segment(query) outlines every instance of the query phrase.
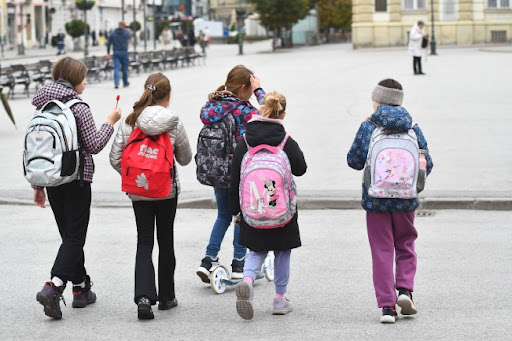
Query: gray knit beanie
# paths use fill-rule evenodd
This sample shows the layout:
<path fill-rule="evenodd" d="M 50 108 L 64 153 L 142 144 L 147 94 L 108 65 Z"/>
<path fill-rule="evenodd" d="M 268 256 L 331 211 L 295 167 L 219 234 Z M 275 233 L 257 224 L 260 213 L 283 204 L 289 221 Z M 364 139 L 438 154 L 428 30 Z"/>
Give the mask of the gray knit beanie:
<path fill-rule="evenodd" d="M 381 104 L 384 104 L 400 106 L 403 101 L 403 90 L 385 87 L 378 84 L 372 92 L 372 100 Z"/>

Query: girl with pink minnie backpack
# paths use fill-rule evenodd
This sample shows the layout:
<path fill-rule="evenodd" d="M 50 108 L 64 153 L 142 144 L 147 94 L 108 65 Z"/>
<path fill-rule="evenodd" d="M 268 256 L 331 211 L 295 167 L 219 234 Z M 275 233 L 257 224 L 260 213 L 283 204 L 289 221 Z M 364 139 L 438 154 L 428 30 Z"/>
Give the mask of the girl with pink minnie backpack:
<path fill-rule="evenodd" d="M 233 158 L 229 191 L 229 204 L 231 212 L 240 225 L 239 243 L 250 250 L 244 261 L 243 279 L 236 287 L 237 302 L 236 306 L 238 314 L 244 319 L 248 320 L 253 318 L 253 284 L 269 251 L 275 251 L 274 267 L 276 295 L 273 302 L 273 314 L 282 315 L 291 312 L 292 308 L 285 296 L 288 284 L 291 249 L 301 246 L 296 207 L 295 186 L 291 175 L 300 176 L 306 172 L 307 166 L 302 152 L 296 141 L 286 134 L 282 121 L 286 115 L 286 98 L 281 94 L 274 91 L 268 93 L 260 110 L 261 116 L 255 116 L 248 122 L 245 136 L 237 145 Z M 276 166 L 275 170 L 264 169 L 259 166 L 274 158 Z M 253 174 L 258 174 L 265 177 L 260 179 Z"/>

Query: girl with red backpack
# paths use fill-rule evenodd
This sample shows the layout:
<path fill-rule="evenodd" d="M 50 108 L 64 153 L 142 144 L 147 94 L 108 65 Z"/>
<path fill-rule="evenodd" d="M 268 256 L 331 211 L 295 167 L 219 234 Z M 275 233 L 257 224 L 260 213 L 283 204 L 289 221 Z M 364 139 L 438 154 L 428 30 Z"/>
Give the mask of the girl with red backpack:
<path fill-rule="evenodd" d="M 177 169 L 174 160 L 169 160 L 173 166 L 170 174 L 172 181 L 169 192 L 163 195 L 151 195 L 145 196 L 132 194 L 128 194 L 132 202 L 136 220 L 137 230 L 137 247 L 135 273 L 135 291 L 134 300 L 138 307 L 138 319 L 153 319 L 154 315 L 151 308 L 158 301 L 158 310 L 167 310 L 177 306 L 174 283 L 175 259 L 173 237 L 174 222 L 180 186 Z M 127 162 L 128 154 L 123 152 L 133 140 L 133 135 L 140 136 L 146 134 L 149 140 L 159 140 L 163 137 L 171 139 L 172 151 L 167 151 L 141 146 L 139 154 L 148 159 L 148 165 L 157 158 L 173 154 L 176 161 L 181 165 L 186 165 L 193 159 L 188 138 L 182 122 L 178 116 L 167 109 L 171 95 L 171 86 L 169 80 L 161 73 L 154 73 L 147 78 L 141 98 L 133 105 L 133 111 L 120 126 L 112 146 L 110 154 L 110 162 L 114 169 L 121 173 L 122 164 Z M 159 252 L 158 277 L 158 295 L 156 290 L 155 277 L 155 272 L 152 260 L 152 253 L 154 241 L 155 219 Z M 141 181 L 143 173 L 134 181 L 138 181 L 141 188 L 151 189 L 151 178 Z"/>

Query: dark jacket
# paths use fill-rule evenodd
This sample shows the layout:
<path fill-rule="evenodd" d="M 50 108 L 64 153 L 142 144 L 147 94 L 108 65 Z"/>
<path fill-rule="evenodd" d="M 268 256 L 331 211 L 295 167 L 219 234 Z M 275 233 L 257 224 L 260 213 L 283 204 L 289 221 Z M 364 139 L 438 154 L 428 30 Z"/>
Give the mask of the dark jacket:
<path fill-rule="evenodd" d="M 129 40 L 132 34 L 126 29 L 120 27 L 114 30 L 113 30 L 109 37 L 107 44 L 107 53 L 110 54 L 111 45 L 113 44 L 113 52 L 127 52 L 129 45 Z"/>
<path fill-rule="evenodd" d="M 382 126 L 392 130 L 405 131 L 412 128 L 417 135 L 419 148 L 427 151 L 426 159 L 427 163 L 427 176 L 431 172 L 433 165 L 432 159 L 429 152 L 427 142 L 421 130 L 417 124 L 413 126 L 411 116 L 404 107 L 396 106 L 380 105 L 375 113 L 371 115 L 369 121 L 364 121 L 361 125 L 357 133 L 350 150 L 347 155 L 347 161 L 349 166 L 357 170 L 362 170 L 365 166 L 372 133 L 377 126 Z M 361 204 L 364 209 L 371 212 L 408 212 L 416 210 L 419 205 L 419 199 L 386 199 L 369 197 L 366 187 L 363 182 L 362 189 L 362 199 Z"/>
<path fill-rule="evenodd" d="M 256 229 L 250 226 L 241 217 L 239 240 L 239 244 L 243 245 L 256 252 L 274 250 L 287 250 L 301 246 L 299 228 L 297 219 L 299 214 L 297 212 L 290 222 L 283 227 L 271 229 Z M 246 137 L 248 144 L 252 147 L 262 144 L 267 144 L 272 146 L 276 146 L 280 144 L 286 135 L 283 125 L 279 123 L 282 120 L 271 120 L 257 117 L 248 123 L 247 128 Z M 243 138 L 237 145 L 233 158 L 231 178 L 231 184 L 229 190 L 229 198 L 230 210 L 233 215 L 240 213 L 239 191 L 241 162 L 243 157 L 247 151 L 247 146 Z M 292 174 L 296 176 L 301 176 L 306 172 L 307 166 L 302 151 L 296 142 L 290 136 L 284 147 L 284 151 L 287 155 L 290 162 Z"/>
<path fill-rule="evenodd" d="M 106 123 L 102 124 L 98 131 L 93 117 L 88 105 L 80 103 L 73 106 L 71 110 L 74 114 L 79 134 L 79 145 L 85 158 L 84 175 L 84 181 L 93 182 L 94 165 L 92 155 L 100 152 L 108 142 L 113 133 L 114 129 L 112 125 Z M 31 102 L 38 110 L 46 103 L 51 100 L 58 100 L 64 103 L 72 99 L 81 99 L 79 95 L 69 83 L 59 79 L 58 82 L 48 83 L 36 92 Z M 80 177 L 80 171 L 77 175 L 77 181 Z"/>

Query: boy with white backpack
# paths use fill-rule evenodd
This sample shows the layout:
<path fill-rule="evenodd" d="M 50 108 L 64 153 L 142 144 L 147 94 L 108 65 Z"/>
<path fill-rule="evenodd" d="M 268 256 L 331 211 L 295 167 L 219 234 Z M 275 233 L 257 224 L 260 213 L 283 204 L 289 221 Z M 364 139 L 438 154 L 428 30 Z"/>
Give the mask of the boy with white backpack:
<path fill-rule="evenodd" d="M 285 296 L 288 284 L 291 249 L 302 246 L 297 218 L 295 185 L 292 175 L 301 176 L 306 172 L 307 166 L 302 152 L 296 141 L 287 135 L 282 122 L 286 114 L 286 98 L 281 94 L 274 91 L 269 93 L 260 109 L 261 116 L 255 116 L 249 121 L 245 135 L 238 144 L 235 150 L 232 163 L 231 182 L 229 189 L 229 204 L 231 212 L 240 225 L 239 243 L 250 249 L 245 261 L 243 272 L 243 280 L 236 287 L 237 302 L 236 307 L 240 316 L 245 319 L 253 319 L 253 284 L 269 251 L 275 251 L 275 280 L 276 294 L 273 304 L 273 314 L 282 315 L 291 312 L 292 308 Z"/>
<path fill-rule="evenodd" d="M 433 164 L 428 149 L 427 143 L 419 126 L 412 123 L 412 119 L 406 109 L 401 106 L 403 99 L 403 90 L 401 84 L 392 79 L 385 79 L 378 84 L 372 94 L 374 113 L 361 124 L 347 157 L 348 165 L 358 171 L 364 168 L 362 205 L 366 212 L 368 236 L 372 253 L 373 267 L 373 279 L 378 305 L 382 310 L 381 323 L 394 323 L 397 317 L 395 304 L 400 305 L 402 315 L 412 315 L 417 313 L 412 298 L 416 268 L 416 255 L 414 245 L 417 234 L 414 224 L 415 211 L 419 205 L 418 194 L 424 187 L 426 175 L 432 170 Z M 396 253 L 396 277 L 393 272 Z"/>

